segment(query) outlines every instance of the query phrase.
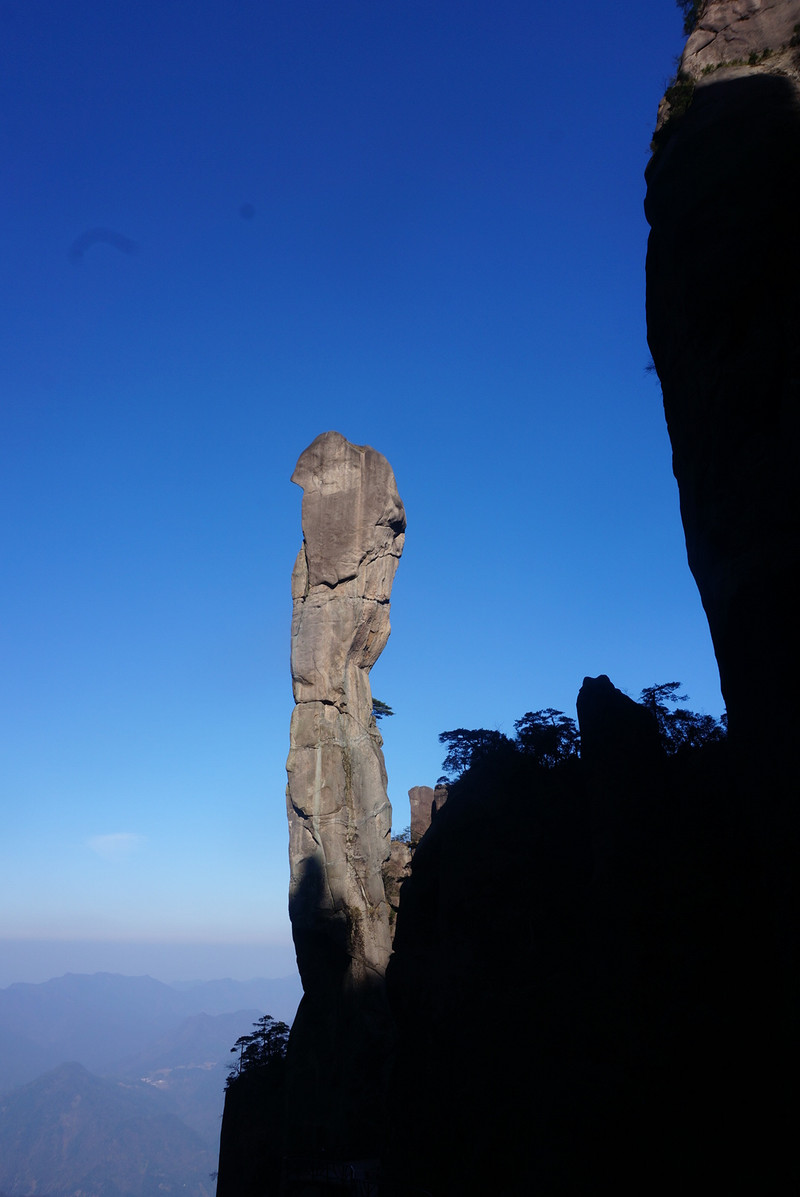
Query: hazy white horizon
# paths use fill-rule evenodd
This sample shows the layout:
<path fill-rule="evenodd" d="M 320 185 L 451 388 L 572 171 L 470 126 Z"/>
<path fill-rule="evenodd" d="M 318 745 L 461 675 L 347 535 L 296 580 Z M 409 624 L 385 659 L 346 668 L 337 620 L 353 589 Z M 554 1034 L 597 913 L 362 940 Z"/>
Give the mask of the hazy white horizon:
<path fill-rule="evenodd" d="M 257 978 L 278 978 L 297 974 L 292 942 L 254 943 L 195 943 L 138 940 L 122 941 L 51 939 L 0 939 L 0 989 L 17 982 L 40 983 L 68 973 L 87 974 L 106 972 L 134 976 L 147 975 L 167 984 L 228 978 L 239 981 L 248 981 Z"/>

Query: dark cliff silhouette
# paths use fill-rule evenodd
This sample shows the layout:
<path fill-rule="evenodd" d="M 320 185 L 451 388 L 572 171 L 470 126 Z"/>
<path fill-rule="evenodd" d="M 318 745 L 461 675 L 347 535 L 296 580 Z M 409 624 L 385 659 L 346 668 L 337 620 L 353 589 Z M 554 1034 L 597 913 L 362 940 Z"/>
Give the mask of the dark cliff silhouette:
<path fill-rule="evenodd" d="M 649 165 L 646 211 L 651 227 L 647 266 L 648 338 L 661 381 L 690 564 L 708 617 L 729 716 L 730 747 L 736 776 L 733 811 L 747 855 L 741 886 L 746 887 L 750 937 L 740 945 L 738 973 L 749 999 L 736 1038 L 736 1056 L 750 1083 L 744 1114 L 731 1122 L 731 1137 L 757 1181 L 752 1191 L 777 1191 L 779 1172 L 797 1175 L 787 1126 L 798 1067 L 798 852 L 800 848 L 796 741 L 800 702 L 800 635 L 796 613 L 796 579 L 800 570 L 800 340 L 800 225 L 796 217 L 800 184 L 800 50 L 794 42 L 793 75 L 735 72 L 736 77 L 699 80 L 688 108 Z"/>
<path fill-rule="evenodd" d="M 383 1192 L 554 1194 L 793 1193 L 800 1189 L 793 1118 L 798 1064 L 797 865 L 799 844 L 797 775 L 798 633 L 800 338 L 800 105 L 795 82 L 740 68 L 736 78 L 702 79 L 671 126 L 660 130 L 648 175 L 648 336 L 662 387 L 690 563 L 709 621 L 729 716 L 729 740 L 669 756 L 663 751 L 651 713 L 615 689 L 607 677 L 586 680 L 577 701 L 583 754 L 546 771 L 515 752 L 486 753 L 456 783 L 419 844 L 401 896 L 386 985 L 397 1034 L 383 1135 L 375 1128 L 375 1151 L 383 1150 Z"/>
<path fill-rule="evenodd" d="M 220 1163 L 216 1191 L 234 1193 L 241 1197 L 261 1197 L 264 1193 L 279 1192 L 285 1152 L 286 1118 L 286 1043 L 290 1028 L 284 1023 L 263 1015 L 254 1025 L 253 1032 L 238 1039 L 232 1051 L 239 1051 L 239 1058 L 227 1080 L 220 1143 Z"/>
<path fill-rule="evenodd" d="M 725 741 L 666 756 L 652 715 L 601 678 L 585 680 L 578 702 L 583 758 L 546 770 L 519 754 L 488 754 L 461 778 L 416 851 L 411 877 L 404 886 L 387 984 L 399 1031 L 387 1172 L 406 1176 L 435 1195 L 478 1192 L 590 1193 L 606 1186 L 618 1193 L 679 1191 L 688 1177 L 714 1191 L 721 1177 L 743 1181 L 741 1144 L 731 1148 L 731 1130 L 756 1117 L 763 1094 L 749 1089 L 754 1078 L 744 1042 L 758 1003 L 762 958 L 751 915 L 752 861 L 737 815 L 736 788 Z M 742 976 L 743 958 L 754 972 Z"/>

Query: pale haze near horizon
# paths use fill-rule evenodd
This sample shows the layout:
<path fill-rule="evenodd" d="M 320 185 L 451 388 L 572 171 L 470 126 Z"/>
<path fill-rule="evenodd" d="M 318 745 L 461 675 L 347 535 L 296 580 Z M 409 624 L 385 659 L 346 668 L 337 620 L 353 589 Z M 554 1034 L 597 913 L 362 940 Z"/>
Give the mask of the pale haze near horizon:
<path fill-rule="evenodd" d="M 381 451 L 392 463 L 410 523 L 393 596 L 393 636 L 373 675 L 373 692 L 397 712 L 382 724 L 396 829 L 408 823 L 407 789 L 441 774 L 440 731 L 457 727 L 512 728 L 523 712 L 551 705 L 571 714 L 583 676 L 604 672 L 633 696 L 652 682 L 681 680 L 696 710 L 723 710 L 706 622 L 686 561 L 658 383 L 645 372 L 643 172 L 659 99 L 682 41 L 675 3 L 573 4 L 569 17 L 519 1 L 238 3 L 198 0 L 189 23 L 181 4 L 3 3 L 4 254 L 13 289 L 4 307 L 0 422 L 3 618 L 1 911 L 4 983 L 80 971 L 145 972 L 164 980 L 285 975 L 291 969 L 284 769 L 292 704 L 288 664 L 290 570 L 300 543 L 300 492 L 287 481 L 303 448 L 329 427 Z"/>
<path fill-rule="evenodd" d="M 64 939 L 60 940 L 0 940 L 0 989 L 19 982 L 38 984 L 68 973 L 79 974 L 112 973 L 134 976 L 148 976 L 168 984 L 229 978 L 243 982 L 260 977 L 277 978 L 294 975 L 296 970 L 293 946 L 288 943 L 208 943 L 108 942 L 93 940 Z"/>

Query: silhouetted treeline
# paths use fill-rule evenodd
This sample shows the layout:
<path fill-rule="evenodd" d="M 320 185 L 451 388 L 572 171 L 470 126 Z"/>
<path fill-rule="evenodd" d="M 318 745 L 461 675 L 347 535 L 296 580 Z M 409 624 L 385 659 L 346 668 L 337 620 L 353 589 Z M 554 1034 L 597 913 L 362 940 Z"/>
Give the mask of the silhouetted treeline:
<path fill-rule="evenodd" d="M 515 753 L 520 754 L 537 767 L 549 769 L 573 760 L 580 755 L 580 733 L 574 719 L 553 708 L 544 708 L 524 715 L 514 722 L 516 735 L 512 738 L 497 730 L 461 728 L 440 733 L 439 741 L 448 747 L 442 766 L 445 772 L 438 782 L 450 786 L 474 765 L 487 760 L 498 766 L 503 758 Z M 725 739 L 727 720 L 724 714 L 720 720 L 676 705 L 687 700 L 687 695 L 679 693 L 680 682 L 667 682 L 646 687 L 641 691 L 640 702 L 653 714 L 664 751 L 669 755 L 694 749 Z"/>

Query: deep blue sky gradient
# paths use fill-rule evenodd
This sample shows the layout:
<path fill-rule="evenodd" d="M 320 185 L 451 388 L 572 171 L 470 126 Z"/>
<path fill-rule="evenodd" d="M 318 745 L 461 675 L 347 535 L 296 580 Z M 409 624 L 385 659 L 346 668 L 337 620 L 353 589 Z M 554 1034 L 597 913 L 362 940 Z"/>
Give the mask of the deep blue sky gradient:
<path fill-rule="evenodd" d="M 706 622 L 688 570 L 657 380 L 645 372 L 643 173 L 658 101 L 681 45 L 681 16 L 672 0 L 562 6 L 512 0 L 8 0 L 0 5 L 3 313 L 0 323 L 0 434 L 2 514 L 1 939 L 263 945 L 265 962 L 288 945 L 285 771 L 292 700 L 288 664 L 291 568 L 300 542 L 300 493 L 288 480 L 300 451 L 329 427 L 383 452 L 393 465 L 408 514 L 408 538 L 393 594 L 393 636 L 373 675 L 373 691 L 397 711 L 383 726 L 396 826 L 408 823 L 407 789 L 441 773 L 440 730 L 484 725 L 508 731 L 525 711 L 551 705 L 572 714 L 583 675 L 604 672 L 634 696 L 648 683 L 681 679 L 696 707 L 718 716 L 722 706 Z M 100 228 L 136 244 L 85 237 Z"/>

